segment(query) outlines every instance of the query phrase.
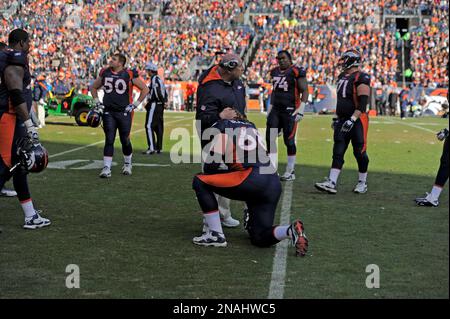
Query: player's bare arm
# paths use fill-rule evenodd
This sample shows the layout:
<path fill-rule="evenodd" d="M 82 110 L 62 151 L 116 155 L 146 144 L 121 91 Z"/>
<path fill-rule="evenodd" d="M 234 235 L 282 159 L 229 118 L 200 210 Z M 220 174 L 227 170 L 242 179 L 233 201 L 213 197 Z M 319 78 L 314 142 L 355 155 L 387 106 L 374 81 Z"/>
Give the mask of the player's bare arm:
<path fill-rule="evenodd" d="M 93 84 L 92 83 L 91 89 L 91 93 L 94 99 L 94 100 L 98 100 L 98 91 L 102 86 L 102 79 L 101 77 L 97 77 Z"/>
<path fill-rule="evenodd" d="M 5 81 L 8 89 L 11 96 L 12 103 L 15 109 L 17 115 L 25 122 L 31 119 L 30 118 L 26 102 L 22 96 L 23 86 L 24 68 L 20 66 L 10 65 L 5 70 Z"/>
<path fill-rule="evenodd" d="M 142 103 L 142 102 L 148 94 L 149 93 L 149 89 L 148 88 L 142 79 L 141 77 L 133 79 L 133 84 L 140 90 L 140 94 L 138 100 L 138 104 Z"/>
<path fill-rule="evenodd" d="M 370 93 L 370 87 L 366 84 L 360 84 L 357 88 L 357 96 L 359 108 L 355 109 L 354 114 L 353 112 L 352 119 L 355 121 L 360 117 L 362 113 L 366 110 L 369 97 Z"/>
<path fill-rule="evenodd" d="M 306 102 L 308 101 L 309 93 L 308 89 L 308 85 L 306 77 L 302 77 L 297 80 L 297 83 L 298 87 L 301 97 L 301 102 L 307 103 Z"/>

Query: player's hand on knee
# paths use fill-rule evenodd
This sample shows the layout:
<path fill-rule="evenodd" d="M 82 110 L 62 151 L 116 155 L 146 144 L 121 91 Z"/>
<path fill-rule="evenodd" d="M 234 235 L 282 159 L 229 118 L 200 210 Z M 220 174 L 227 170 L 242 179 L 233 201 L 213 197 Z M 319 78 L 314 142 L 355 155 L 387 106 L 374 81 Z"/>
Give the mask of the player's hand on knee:
<path fill-rule="evenodd" d="M 446 138 L 447 138 L 449 134 L 449 130 L 446 128 L 443 129 L 436 134 L 437 135 L 437 139 L 441 141 L 442 141 Z"/>
<path fill-rule="evenodd" d="M 350 131 L 353 127 L 355 122 L 351 119 L 350 119 L 346 121 L 345 121 L 343 125 L 342 124 L 341 132 L 346 133 Z"/>

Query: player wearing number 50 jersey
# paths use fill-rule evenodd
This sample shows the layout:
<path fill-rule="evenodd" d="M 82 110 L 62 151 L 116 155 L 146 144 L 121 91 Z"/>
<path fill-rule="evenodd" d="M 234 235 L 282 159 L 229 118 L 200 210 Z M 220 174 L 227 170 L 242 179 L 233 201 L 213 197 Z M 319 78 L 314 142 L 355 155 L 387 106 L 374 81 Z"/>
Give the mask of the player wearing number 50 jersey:
<path fill-rule="evenodd" d="M 91 89 L 92 94 L 96 102 L 96 106 L 97 110 L 103 113 L 103 128 L 105 133 L 104 160 L 104 167 L 99 176 L 102 178 L 107 178 L 111 177 L 111 167 L 114 150 L 114 143 L 117 129 L 119 132 L 120 140 L 124 157 L 124 165 L 122 171 L 123 175 L 131 175 L 132 171 L 132 145 L 130 139 L 130 135 L 134 110 L 144 99 L 147 95 L 149 91 L 147 87 L 136 70 L 132 70 L 125 68 L 126 58 L 123 54 L 117 53 L 112 56 L 108 68 L 102 69 L 98 77 L 94 82 Z M 135 85 L 140 91 L 140 95 L 137 101 L 133 102 L 133 88 Z M 104 93 L 103 102 L 98 101 L 98 90 L 103 87 Z"/>
<path fill-rule="evenodd" d="M 281 176 L 281 180 L 287 181 L 295 179 L 294 171 L 296 156 L 296 144 L 295 139 L 298 123 L 302 119 L 306 102 L 308 98 L 308 87 L 306 79 L 306 72 L 304 68 L 293 65 L 292 58 L 288 51 L 283 50 L 278 52 L 277 59 L 279 66 L 273 69 L 270 73 L 273 85 L 271 100 L 271 107 L 267 119 L 266 141 L 270 157 L 276 167 L 277 155 L 276 144 L 276 140 L 282 129 L 284 142 L 287 148 L 288 161 L 285 174 Z"/>
<path fill-rule="evenodd" d="M 366 112 L 370 90 L 370 78 L 368 74 L 360 71 L 361 59 L 360 53 L 355 48 L 347 51 L 342 55 L 340 63 L 343 71 L 339 76 L 336 90 L 337 94 L 336 116 L 333 120 L 332 125 L 334 132 L 333 161 L 329 176 L 324 182 L 316 183 L 315 186 L 319 190 L 333 194 L 337 192 L 336 188 L 337 180 L 344 163 L 344 156 L 350 141 L 352 142 L 353 152 L 358 164 L 359 174 L 359 180 L 354 190 L 355 193 L 365 193 L 367 190 L 367 174 L 369 159 L 366 152 L 367 148 L 368 116 Z"/>

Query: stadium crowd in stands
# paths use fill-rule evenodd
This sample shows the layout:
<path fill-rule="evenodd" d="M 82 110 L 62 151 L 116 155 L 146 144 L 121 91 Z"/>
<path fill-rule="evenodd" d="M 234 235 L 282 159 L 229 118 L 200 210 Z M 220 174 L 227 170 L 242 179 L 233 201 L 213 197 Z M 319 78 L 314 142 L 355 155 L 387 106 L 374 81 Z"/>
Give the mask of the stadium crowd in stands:
<path fill-rule="evenodd" d="M 63 72 L 67 82 L 71 82 L 76 85 L 85 82 L 91 74 L 96 61 L 115 44 L 119 43 L 119 30 L 118 11 L 124 3 L 103 0 L 78 2 L 74 1 L 76 4 L 69 4 L 64 1 L 37 0 L 29 1 L 22 0 L 19 13 L 7 18 L 2 17 L 2 31 L 0 38 L 4 41 L 9 31 L 15 28 L 24 28 L 31 31 L 33 37 L 30 58 L 30 66 L 35 74 L 46 74 L 50 82 Z"/>
<path fill-rule="evenodd" d="M 240 52 L 246 49 L 250 41 L 252 34 L 244 29 L 213 29 L 203 32 L 199 32 L 193 27 L 163 29 L 157 27 L 161 25 L 154 22 L 152 18 L 143 20 L 138 17 L 133 21 L 134 26 L 133 30 L 127 40 L 122 44 L 121 49 L 129 55 L 131 64 L 139 69 L 143 69 L 146 61 L 152 61 L 163 68 L 165 77 L 177 80 L 181 79 L 180 72 L 189 71 L 189 62 L 196 58 L 199 63 L 203 61 L 210 62 L 216 52 L 224 52 L 229 51 Z"/>
<path fill-rule="evenodd" d="M 383 21 L 383 13 L 418 12 L 425 17 L 422 24 L 411 29 L 411 65 L 415 84 L 430 86 L 448 86 L 446 67 L 448 60 L 448 0 L 363 0 L 342 2 L 327 0 L 262 0 L 187 1 L 176 0 L 3 0 L 0 9 L 5 10 L 14 6 L 19 7 L 15 14 L 0 16 L 0 41 L 5 41 L 6 34 L 13 28 L 23 27 L 31 31 L 33 37 L 30 63 L 35 74 L 46 73 L 50 79 L 55 78 L 63 72 L 67 80 L 80 85 L 86 85 L 99 65 L 104 62 L 103 55 L 109 50 L 119 49 L 126 53 L 132 65 L 141 68 L 148 60 L 156 63 L 164 70 L 164 74 L 168 79 L 176 80 L 187 74 L 192 76 L 189 69 L 193 62 L 209 64 L 216 53 L 231 50 L 243 53 L 256 34 L 260 34 L 261 42 L 252 63 L 248 69 L 248 80 L 253 81 L 267 81 L 267 71 L 274 65 L 275 53 L 281 49 L 290 49 L 299 64 L 308 67 L 308 80 L 317 84 L 334 82 L 338 71 L 335 66 L 341 52 L 351 46 L 360 48 L 365 57 L 365 70 L 372 75 L 373 81 L 382 84 L 395 81 L 398 70 L 398 57 L 399 43 L 395 28 L 389 20 Z M 121 15 L 126 10 L 134 14 L 126 27 L 128 36 L 123 41 L 120 37 L 123 22 Z M 251 12 L 252 26 L 240 27 L 245 22 L 245 14 Z M 149 15 L 135 14 L 143 11 L 157 13 Z"/>

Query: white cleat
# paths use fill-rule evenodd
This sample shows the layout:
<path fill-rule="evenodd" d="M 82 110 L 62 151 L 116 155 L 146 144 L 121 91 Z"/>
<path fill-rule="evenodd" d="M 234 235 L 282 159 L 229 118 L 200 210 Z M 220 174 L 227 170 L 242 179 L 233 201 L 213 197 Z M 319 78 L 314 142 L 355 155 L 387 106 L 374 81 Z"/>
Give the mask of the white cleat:
<path fill-rule="evenodd" d="M 420 197 L 415 199 L 415 201 L 418 206 L 437 207 L 439 206 L 439 202 L 438 199 L 434 199 L 431 194 L 432 193 L 426 193 L 426 196 L 424 197 Z"/>
<path fill-rule="evenodd" d="M 122 171 L 123 175 L 132 175 L 132 164 L 127 164 L 127 163 L 123 165 Z"/>
<path fill-rule="evenodd" d="M 0 197 L 13 197 L 17 196 L 17 192 L 15 190 L 4 188 L 2 188 L 0 192 Z"/>
<path fill-rule="evenodd" d="M 357 185 L 355 187 L 353 191 L 356 193 L 363 194 L 367 192 L 368 188 L 367 183 L 362 181 L 359 181 Z"/>
<path fill-rule="evenodd" d="M 227 242 L 223 233 L 221 233 L 214 231 L 210 231 L 198 237 L 194 237 L 193 239 L 193 243 L 197 245 L 204 246 L 222 247 L 226 247 L 227 246 Z"/>
<path fill-rule="evenodd" d="M 26 229 L 35 229 L 45 227 L 50 225 L 51 221 L 48 219 L 41 216 L 39 214 L 43 212 L 39 210 L 35 210 L 35 215 L 31 216 L 33 217 L 25 218 L 25 222 L 23 228 Z"/>
<path fill-rule="evenodd" d="M 295 179 L 295 171 L 289 172 L 286 171 L 280 178 L 281 181 L 294 181 Z"/>
<path fill-rule="evenodd" d="M 221 220 L 221 222 L 224 227 L 233 228 L 238 227 L 240 224 L 239 220 L 236 220 L 230 216 L 226 218 Z"/>
<path fill-rule="evenodd" d="M 104 166 L 104 167 L 99 175 L 100 178 L 110 178 L 111 176 L 111 168 L 107 166 Z"/>
<path fill-rule="evenodd" d="M 315 183 L 316 190 L 317 189 L 321 191 L 326 192 L 330 194 L 335 194 L 337 193 L 336 184 L 328 178 L 326 178 L 324 182 Z"/>
<path fill-rule="evenodd" d="M 150 155 L 155 154 L 155 151 L 153 150 L 147 149 L 147 150 L 142 152 L 143 155 Z"/>

